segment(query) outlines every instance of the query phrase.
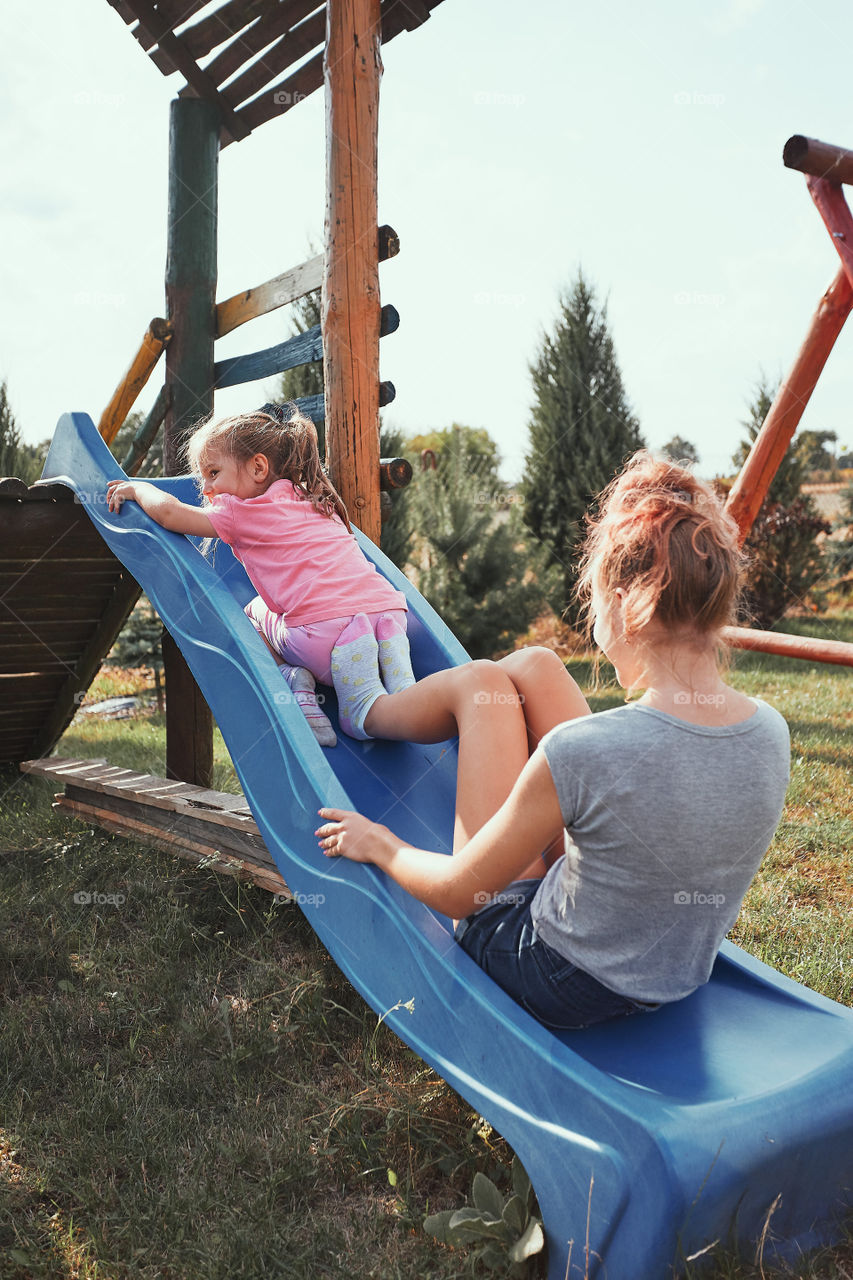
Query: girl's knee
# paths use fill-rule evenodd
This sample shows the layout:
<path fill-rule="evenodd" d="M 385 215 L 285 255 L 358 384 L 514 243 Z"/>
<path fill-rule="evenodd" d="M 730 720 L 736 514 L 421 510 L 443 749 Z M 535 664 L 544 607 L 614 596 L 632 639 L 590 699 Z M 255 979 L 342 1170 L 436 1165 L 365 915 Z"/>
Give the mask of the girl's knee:
<path fill-rule="evenodd" d="M 559 671 L 565 674 L 565 666 L 559 655 L 552 650 L 541 646 L 530 646 L 513 652 L 501 660 L 499 664 L 512 678 L 520 679 L 545 676 Z"/>
<path fill-rule="evenodd" d="M 509 673 L 497 662 L 485 659 L 475 661 L 460 669 L 466 671 L 466 687 L 473 693 L 474 701 L 513 704 L 518 704 L 518 693 Z"/>

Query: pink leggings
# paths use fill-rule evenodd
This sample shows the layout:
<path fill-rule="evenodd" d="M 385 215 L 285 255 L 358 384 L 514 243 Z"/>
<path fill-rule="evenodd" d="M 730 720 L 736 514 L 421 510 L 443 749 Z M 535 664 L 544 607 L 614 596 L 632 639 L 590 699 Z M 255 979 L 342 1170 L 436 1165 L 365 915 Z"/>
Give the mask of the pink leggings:
<path fill-rule="evenodd" d="M 254 627 L 280 656 L 282 662 L 308 669 L 322 684 L 332 685 L 331 652 L 341 634 L 352 620 L 352 616 L 338 618 L 296 626 L 288 626 L 283 616 L 270 610 L 258 595 L 246 605 L 244 611 Z M 396 618 L 406 632 L 406 610 L 394 609 L 366 615 L 374 631 L 378 620 L 385 615 Z"/>

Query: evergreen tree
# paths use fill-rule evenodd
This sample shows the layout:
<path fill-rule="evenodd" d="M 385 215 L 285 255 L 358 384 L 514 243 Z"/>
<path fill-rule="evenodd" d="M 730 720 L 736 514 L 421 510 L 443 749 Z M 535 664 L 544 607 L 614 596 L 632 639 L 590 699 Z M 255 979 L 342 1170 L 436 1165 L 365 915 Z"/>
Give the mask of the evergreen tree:
<path fill-rule="evenodd" d="M 525 524 L 548 549 L 550 560 L 559 570 L 558 584 L 551 601 L 557 613 L 570 606 L 576 577 L 575 551 L 582 535 L 584 513 L 627 458 L 643 445 L 639 424 L 628 403 L 608 326 L 605 307 L 598 307 L 593 290 L 580 272 L 570 292 L 561 296 L 559 318 L 552 334 L 544 335 L 536 361 L 530 366 L 535 399 L 529 428 L 530 445 L 522 485 Z"/>
<path fill-rule="evenodd" d="M 692 465 L 698 465 L 700 459 L 698 451 L 694 445 L 680 436 L 675 434 L 663 447 L 662 451 L 668 458 L 677 463 L 686 463 Z"/>
<path fill-rule="evenodd" d="M 145 419 L 145 414 L 135 411 L 128 415 L 111 444 L 111 451 L 119 463 L 123 462 L 132 445 L 134 437 Z M 164 472 L 163 453 L 163 431 L 161 427 L 143 459 L 136 476 L 141 479 L 162 476 Z"/>
<path fill-rule="evenodd" d="M 514 640 L 544 608 L 548 575 L 542 551 L 524 530 L 516 505 L 499 478 L 497 453 L 472 456 L 465 427 L 449 431 L 441 449 L 436 468 L 420 473 L 412 501 L 412 516 L 417 531 L 413 565 L 419 588 L 473 657 L 483 657 L 512 646 Z"/>
<path fill-rule="evenodd" d="M 0 477 L 15 477 L 30 485 L 40 478 L 47 445 L 33 446 L 24 443 L 8 398 L 6 379 L 0 385 Z"/>
<path fill-rule="evenodd" d="M 826 566 L 822 549 L 816 539 L 818 534 L 829 532 L 830 526 L 821 519 L 810 496 L 800 493 L 806 474 L 804 451 L 808 457 L 809 443 L 803 450 L 796 438 L 784 455 L 744 545 L 749 561 L 744 597 L 750 620 L 758 628 L 768 628 L 781 618 L 789 607 L 803 604 L 824 573 Z M 742 424 L 747 429 L 748 439 L 742 442 L 732 461 L 740 470 L 773 402 L 776 390 L 762 376 L 756 385 L 748 417 Z"/>
<path fill-rule="evenodd" d="M 144 594 L 137 603 L 122 630 L 110 654 L 110 662 L 123 668 L 146 668 L 152 671 L 158 711 L 164 711 L 164 702 L 161 675 L 163 670 L 162 647 L 163 624 Z"/>

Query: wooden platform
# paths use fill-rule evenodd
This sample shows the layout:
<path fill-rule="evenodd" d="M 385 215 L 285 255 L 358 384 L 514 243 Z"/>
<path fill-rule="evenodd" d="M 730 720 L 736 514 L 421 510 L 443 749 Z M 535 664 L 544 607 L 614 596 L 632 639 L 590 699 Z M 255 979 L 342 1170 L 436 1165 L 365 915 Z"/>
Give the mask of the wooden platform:
<path fill-rule="evenodd" d="M 0 764 L 48 754 L 75 714 L 91 682 L 139 596 L 140 587 L 106 545 L 70 489 L 60 484 L 39 484 L 29 488 L 17 478 L 0 478 Z"/>
<path fill-rule="evenodd" d="M 56 796 L 54 807 L 106 830 L 165 849 L 191 861 L 252 882 L 278 895 L 293 896 L 277 869 L 242 794 L 223 793 L 109 765 L 105 759 L 76 759 L 52 757 L 25 761 L 20 766 L 24 772 L 62 783 L 66 790 Z"/>

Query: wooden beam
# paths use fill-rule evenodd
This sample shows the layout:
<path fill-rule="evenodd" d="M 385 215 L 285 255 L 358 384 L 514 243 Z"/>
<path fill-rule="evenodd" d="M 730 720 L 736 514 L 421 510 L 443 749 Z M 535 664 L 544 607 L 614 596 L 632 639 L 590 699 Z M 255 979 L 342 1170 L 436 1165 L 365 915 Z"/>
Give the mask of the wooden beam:
<path fill-rule="evenodd" d="M 260 17 L 237 36 L 207 64 L 205 69 L 210 78 L 218 85 L 222 85 L 238 72 L 240 68 L 265 49 L 268 45 L 300 22 L 317 7 L 317 0 L 293 0 L 288 5 L 281 4 L 272 12 Z"/>
<path fill-rule="evenodd" d="M 197 94 L 219 112 L 222 125 L 235 140 L 243 139 L 250 131 L 243 121 L 237 118 L 230 105 L 219 92 L 217 87 L 206 73 L 200 68 L 191 54 L 170 28 L 165 25 L 168 20 L 147 0 L 128 0 L 141 22 L 151 34 L 159 33 L 157 37 L 158 46 L 185 77 L 188 83 Z M 191 13 L 197 7 L 193 5 L 188 7 Z"/>
<path fill-rule="evenodd" d="M 411 481 L 413 473 L 412 466 L 408 459 L 401 457 L 380 459 L 380 490 L 386 492 L 407 487 Z"/>
<path fill-rule="evenodd" d="M 849 283 L 853 286 L 853 217 L 847 204 L 841 187 L 823 178 L 807 176 L 806 181 L 807 187 L 819 212 L 841 261 Z"/>
<path fill-rule="evenodd" d="M 171 103 L 169 161 L 169 202 L 166 278 L 167 313 L 174 326 L 174 336 L 167 352 L 166 377 L 168 404 L 164 430 L 164 471 L 167 476 L 185 471 L 184 437 L 200 421 L 213 413 L 214 380 L 215 298 L 217 267 L 218 162 L 220 118 L 216 107 L 203 99 L 179 98 Z M 212 763 L 213 718 L 177 646 L 163 642 L 166 688 L 167 766 L 171 777 L 209 786 Z"/>
<path fill-rule="evenodd" d="M 174 333 L 166 357 L 166 381 L 170 398 L 165 427 L 164 452 L 166 475 L 181 474 L 184 470 L 182 438 L 190 428 L 213 412 L 213 348 L 215 336 L 215 295 L 217 271 L 218 159 L 218 118 L 216 109 L 202 99 L 178 98 L 171 103 L 169 146 L 169 178 L 166 288 L 167 309 Z"/>
<path fill-rule="evenodd" d="M 794 135 L 787 140 L 783 149 L 783 161 L 786 167 L 836 183 L 853 183 L 853 151 L 842 148 L 800 135 Z"/>
<path fill-rule="evenodd" d="M 722 638 L 726 644 L 737 649 L 759 651 L 782 656 L 853 667 L 853 643 L 819 639 L 737 627 L 724 628 Z"/>
<path fill-rule="evenodd" d="M 127 475 L 135 476 L 155 439 L 168 411 L 170 388 L 164 384 L 146 418 L 134 436 L 131 446 L 121 464 Z"/>
<path fill-rule="evenodd" d="M 223 95 L 236 112 L 241 104 L 250 100 L 272 80 L 305 57 L 322 44 L 325 36 L 325 15 L 322 9 L 295 28 L 289 30 L 273 45 L 264 51 L 262 58 L 250 64 L 244 72 L 222 89 Z"/>
<path fill-rule="evenodd" d="M 381 26 L 380 0 L 327 0 L 327 33 L 325 54 L 327 178 L 326 201 L 326 265 L 324 277 L 322 311 L 325 382 L 327 455 L 331 477 L 355 524 L 378 544 L 381 533 L 381 512 L 379 480 L 379 353 L 380 313 L 377 222 L 377 158 L 379 89 L 382 71 L 380 52 Z"/>
<path fill-rule="evenodd" d="M 216 305 L 217 337 L 221 337 L 250 320 L 258 317 L 297 300 L 322 286 L 324 256 L 320 254 L 260 285 L 229 298 Z"/>
<path fill-rule="evenodd" d="M 842 268 L 820 301 L 803 344 L 787 379 L 781 386 L 743 466 L 728 495 L 726 508 L 739 527 L 742 542 L 746 539 L 783 457 L 789 446 L 815 385 L 853 304 L 853 288 Z"/>
<path fill-rule="evenodd" d="M 98 429 L 107 444 L 111 444 L 117 434 L 159 359 L 172 337 L 172 327 L 169 321 L 162 318 L 155 318 L 150 322 L 137 353 L 101 416 Z"/>
<path fill-rule="evenodd" d="M 216 305 L 216 336 L 221 337 L 248 321 L 291 303 L 322 287 L 325 254 L 318 254 L 300 265 L 285 272 L 266 282 L 224 300 Z M 395 256 L 400 252 L 399 238 L 392 227 L 384 225 L 378 229 L 380 263 Z"/>
<path fill-rule="evenodd" d="M 262 351 L 224 359 L 216 363 L 214 371 L 216 389 L 257 380 L 323 359 L 323 349 L 320 325 L 316 325 L 301 333 L 296 334 L 282 343 Z M 385 336 L 396 331 L 399 326 L 399 315 L 393 306 L 387 305 L 381 310 L 380 336 Z"/>
<path fill-rule="evenodd" d="M 167 778 L 207 787 L 211 786 L 213 765 L 213 724 L 211 712 L 177 644 L 169 633 L 163 631 L 162 648 L 166 689 L 166 722 L 167 726 L 166 761 Z"/>

